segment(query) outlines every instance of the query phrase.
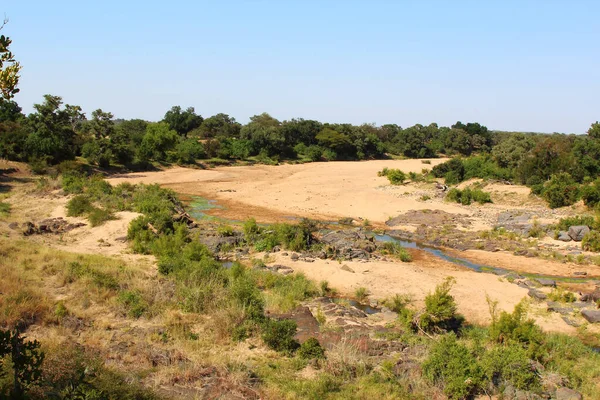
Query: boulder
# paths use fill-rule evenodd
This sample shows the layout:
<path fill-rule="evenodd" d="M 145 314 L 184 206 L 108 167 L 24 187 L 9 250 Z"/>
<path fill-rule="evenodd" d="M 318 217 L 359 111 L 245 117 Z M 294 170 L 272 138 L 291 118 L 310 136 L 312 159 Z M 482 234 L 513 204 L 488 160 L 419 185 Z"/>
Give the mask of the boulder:
<path fill-rule="evenodd" d="M 566 242 L 572 241 L 572 239 L 567 231 L 559 231 L 557 239 L 561 241 Z"/>
<path fill-rule="evenodd" d="M 547 299 L 547 295 L 544 293 L 538 290 L 534 289 L 530 289 L 528 292 L 528 295 L 533 298 L 537 300 L 543 300 Z"/>
<path fill-rule="evenodd" d="M 580 298 L 580 301 L 585 302 L 595 302 L 599 300 L 600 300 L 600 289 L 597 289 L 592 292 L 587 293 L 583 294 Z"/>
<path fill-rule="evenodd" d="M 557 389 L 555 396 L 555 400 L 581 400 L 583 399 L 582 395 L 578 392 L 572 389 L 571 389 L 563 387 Z"/>
<path fill-rule="evenodd" d="M 540 284 L 540 285 L 550 287 L 556 287 L 556 283 L 554 280 L 545 278 L 537 278 L 534 280 Z"/>
<path fill-rule="evenodd" d="M 567 307 L 565 307 L 560 304 L 556 302 L 549 302 L 547 307 L 547 311 L 551 312 L 555 312 L 564 315 L 568 315 L 572 313 L 574 309 Z"/>
<path fill-rule="evenodd" d="M 590 232 L 590 230 L 588 226 L 583 225 L 579 225 L 577 226 L 573 226 L 569 227 L 568 234 L 574 241 L 582 241 L 583 237 L 588 233 Z"/>
<path fill-rule="evenodd" d="M 586 319 L 589 323 L 599 323 L 600 321 L 600 310 L 582 310 L 581 314 L 585 320 Z"/>

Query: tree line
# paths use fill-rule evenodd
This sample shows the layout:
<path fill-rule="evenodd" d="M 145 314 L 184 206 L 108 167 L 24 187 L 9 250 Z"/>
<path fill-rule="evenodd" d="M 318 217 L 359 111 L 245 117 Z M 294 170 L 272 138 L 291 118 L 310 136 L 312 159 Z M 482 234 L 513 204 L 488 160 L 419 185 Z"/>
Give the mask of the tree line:
<path fill-rule="evenodd" d="M 16 101 L 5 99 L 0 100 L 0 157 L 30 163 L 35 171 L 43 172 L 47 167 L 80 157 L 101 168 L 118 167 L 136 170 L 150 169 L 157 163 L 193 164 L 200 160 L 247 160 L 270 164 L 286 161 L 296 162 L 381 159 L 393 157 L 420 158 L 459 157 L 450 163 L 437 168 L 434 173 L 452 183 L 473 177 L 496 178 L 527 185 L 539 194 L 545 193 L 552 206 L 568 205 L 580 198 L 593 205 L 600 202 L 600 164 L 600 126 L 598 122 L 592 124 L 587 135 L 544 134 L 513 132 L 495 132 L 478 123 L 456 123 L 450 127 L 418 124 L 404 128 L 395 124 L 386 125 L 329 123 L 303 119 L 281 121 L 266 113 L 253 116 L 246 125 L 223 113 L 204 118 L 192 108 L 172 107 L 159 122 L 150 122 L 140 119 L 115 119 L 112 113 L 100 109 L 93 111 L 88 119 L 80 106 L 64 104 L 60 96 L 45 95 L 42 103 L 34 105 L 34 112 L 25 116 Z M 598 187 L 591 191 L 580 185 Z"/>

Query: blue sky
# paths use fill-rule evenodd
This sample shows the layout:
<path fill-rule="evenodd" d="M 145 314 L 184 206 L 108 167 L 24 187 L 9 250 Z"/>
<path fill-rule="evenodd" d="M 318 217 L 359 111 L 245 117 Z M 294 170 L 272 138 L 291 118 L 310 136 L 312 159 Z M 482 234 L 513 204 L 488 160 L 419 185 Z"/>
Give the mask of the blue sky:
<path fill-rule="evenodd" d="M 193 106 L 203 117 L 224 111 L 244 123 L 251 116 L 265 111 L 282 120 L 297 117 L 336 122 L 412 125 L 416 123 L 448 125 L 458 120 L 480 122 L 492 129 L 549 132 L 584 133 L 592 122 L 600 119 L 600 1 L 507 0 L 399 1 L 304 0 L 238 1 L 21 1 L 3 2 L 0 8 L 10 20 L 3 33 L 13 38 L 13 51 L 23 65 L 20 93 L 16 99 L 27 113 L 47 93 L 62 96 L 66 103 L 81 105 L 89 116 L 96 107 L 113 113 L 117 117 L 159 120 L 172 105 Z"/>

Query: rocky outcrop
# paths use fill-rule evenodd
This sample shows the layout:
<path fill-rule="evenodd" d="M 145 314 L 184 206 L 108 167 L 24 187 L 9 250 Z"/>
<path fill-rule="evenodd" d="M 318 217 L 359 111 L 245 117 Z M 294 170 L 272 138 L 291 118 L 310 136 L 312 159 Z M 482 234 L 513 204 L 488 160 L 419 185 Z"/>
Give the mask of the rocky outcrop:
<path fill-rule="evenodd" d="M 582 225 L 578 225 L 580 226 L 573 226 L 569 227 L 568 234 L 571 239 L 575 241 L 582 241 L 584 236 L 588 233 L 590 232 L 590 230 L 588 226 Z"/>
<path fill-rule="evenodd" d="M 566 242 L 572 241 L 572 239 L 568 232 L 566 231 L 559 231 L 557 239 L 561 241 Z"/>
<path fill-rule="evenodd" d="M 366 233 L 362 228 L 350 230 L 342 230 L 332 231 L 325 234 L 320 238 L 320 242 L 327 246 L 327 253 L 336 258 L 341 258 L 350 260 L 357 259 L 368 260 L 370 257 L 370 253 L 374 252 L 377 248 L 373 235 Z"/>
<path fill-rule="evenodd" d="M 53 218 L 43 220 L 38 223 L 29 222 L 21 223 L 23 224 L 14 223 L 10 225 L 11 228 L 17 230 L 21 230 L 24 236 L 28 236 L 38 234 L 61 234 L 86 225 L 85 223 L 70 223 L 61 217 Z"/>
<path fill-rule="evenodd" d="M 582 317 L 588 321 L 590 323 L 600 323 L 600 310 L 582 310 L 581 313 Z"/>

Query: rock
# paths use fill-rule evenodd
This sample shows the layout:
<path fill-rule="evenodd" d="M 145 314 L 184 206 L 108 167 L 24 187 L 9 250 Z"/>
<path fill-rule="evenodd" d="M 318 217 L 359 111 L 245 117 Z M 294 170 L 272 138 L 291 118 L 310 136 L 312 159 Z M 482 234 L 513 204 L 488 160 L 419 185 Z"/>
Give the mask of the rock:
<path fill-rule="evenodd" d="M 344 271 L 351 272 L 351 273 L 355 273 L 356 272 L 347 265 L 345 264 L 340 268 Z"/>
<path fill-rule="evenodd" d="M 577 226 L 573 226 L 569 227 L 568 234 L 574 241 L 581 241 L 586 234 L 590 232 L 590 230 L 588 226 L 583 225 L 579 225 Z"/>
<path fill-rule="evenodd" d="M 573 312 L 573 308 L 564 307 L 560 304 L 556 302 L 549 302 L 548 304 L 547 311 L 554 312 L 564 315 L 568 315 L 572 313 Z"/>
<path fill-rule="evenodd" d="M 581 324 L 575 320 L 564 315 L 560 317 L 569 325 L 577 328 L 577 327 L 581 326 Z"/>
<path fill-rule="evenodd" d="M 578 276 L 586 276 L 587 274 L 587 272 L 583 271 L 577 271 L 573 272 L 573 275 Z"/>
<path fill-rule="evenodd" d="M 68 232 L 72 230 L 87 225 L 83 223 L 69 223 L 61 217 L 57 218 L 51 218 L 43 220 L 36 224 L 32 222 L 25 222 L 22 227 L 22 231 L 23 235 L 27 236 L 35 234 L 59 234 Z"/>
<path fill-rule="evenodd" d="M 581 400 L 583 399 L 582 395 L 578 392 L 569 388 L 561 387 L 556 390 L 555 399 L 558 400 Z"/>
<path fill-rule="evenodd" d="M 289 254 L 290 253 L 284 252 L 280 254 L 283 256 L 288 256 Z"/>
<path fill-rule="evenodd" d="M 530 289 L 528 293 L 529 296 L 537 300 L 543 300 L 547 299 L 547 295 L 544 293 L 538 290 L 534 289 Z"/>
<path fill-rule="evenodd" d="M 595 302 L 599 300 L 600 300 L 600 289 L 597 289 L 592 292 L 584 294 L 580 297 L 580 301 L 585 302 Z"/>
<path fill-rule="evenodd" d="M 13 222 L 9 224 L 8 227 L 13 230 L 17 230 L 19 226 L 20 225 L 16 222 Z"/>
<path fill-rule="evenodd" d="M 296 253 L 292 253 L 291 257 L 290 255 L 291 260 L 296 261 L 299 259 L 299 255 Z"/>
<path fill-rule="evenodd" d="M 581 314 L 585 320 L 586 319 L 589 323 L 599 323 L 600 321 L 600 310 L 582 310 Z"/>
<path fill-rule="evenodd" d="M 556 283 L 554 280 L 545 278 L 537 278 L 534 280 L 540 284 L 540 285 L 550 287 L 556 287 Z"/>
<path fill-rule="evenodd" d="M 572 239 L 567 231 L 560 231 L 558 234 L 558 235 L 557 239 L 564 242 L 568 242 L 572 240 Z"/>

